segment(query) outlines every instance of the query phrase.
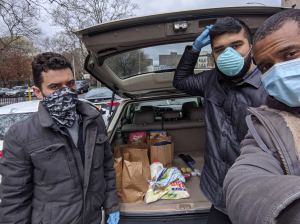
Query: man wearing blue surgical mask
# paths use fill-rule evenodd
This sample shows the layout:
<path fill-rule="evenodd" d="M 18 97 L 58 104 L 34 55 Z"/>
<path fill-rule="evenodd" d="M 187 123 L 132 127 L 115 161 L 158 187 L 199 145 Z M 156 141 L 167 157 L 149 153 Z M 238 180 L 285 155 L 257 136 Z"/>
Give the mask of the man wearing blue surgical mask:
<path fill-rule="evenodd" d="M 209 215 L 208 224 L 221 223 L 225 224 L 231 222 L 226 214 L 225 198 L 223 192 L 223 181 L 228 170 L 240 154 L 240 143 L 247 131 L 247 127 L 245 118 L 248 113 L 247 109 L 249 106 L 253 107 L 257 107 L 265 103 L 266 97 L 266 93 L 261 82 L 261 74 L 253 63 L 251 56 L 252 43 L 251 32 L 245 23 L 237 19 L 231 17 L 219 18 L 214 25 L 207 26 L 194 42 L 192 46 L 187 46 L 176 71 L 173 82 L 174 87 L 191 95 L 204 97 L 204 102 L 206 129 L 206 144 L 204 156 L 205 161 L 201 177 L 201 189 L 206 196 L 213 204 Z M 195 75 L 194 70 L 201 49 L 209 44 L 211 45 L 213 57 L 215 61 L 215 69 L 203 72 Z"/>
<path fill-rule="evenodd" d="M 281 224 L 300 224 L 300 218 L 300 94 L 300 9 L 290 9 L 278 13 L 266 20 L 257 31 L 254 38 L 253 54 L 257 66 L 262 73 L 262 82 L 268 94 L 267 105 L 259 108 L 250 108 L 250 114 L 247 118 L 247 123 L 249 127 L 249 131 L 241 145 L 241 155 L 229 171 L 224 182 L 224 191 L 226 195 L 226 203 L 229 215 L 233 223 L 254 224 L 274 223 Z"/>

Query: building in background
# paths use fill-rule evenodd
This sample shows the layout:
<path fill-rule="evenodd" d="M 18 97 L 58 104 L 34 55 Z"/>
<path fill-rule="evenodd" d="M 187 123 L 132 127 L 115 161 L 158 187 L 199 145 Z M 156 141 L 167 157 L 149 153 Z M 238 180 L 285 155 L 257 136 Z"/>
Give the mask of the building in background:
<path fill-rule="evenodd" d="M 168 55 L 159 55 L 159 65 L 162 69 L 162 67 L 166 67 L 166 69 L 169 68 L 176 68 L 182 56 L 183 55 L 176 53 L 178 52 L 172 52 Z"/>
<path fill-rule="evenodd" d="M 285 7 L 291 8 L 291 7 L 295 8 L 300 9 L 300 0 L 282 0 L 282 6 Z"/>

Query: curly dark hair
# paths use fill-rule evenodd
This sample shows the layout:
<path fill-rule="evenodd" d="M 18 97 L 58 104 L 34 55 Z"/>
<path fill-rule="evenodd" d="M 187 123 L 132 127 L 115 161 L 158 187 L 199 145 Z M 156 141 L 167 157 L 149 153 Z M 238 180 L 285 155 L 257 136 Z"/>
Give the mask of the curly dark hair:
<path fill-rule="evenodd" d="M 209 34 L 212 41 L 217 37 L 224 34 L 229 33 L 238 33 L 242 30 L 244 30 L 245 34 L 245 36 L 248 40 L 251 45 L 252 41 L 252 36 L 251 32 L 249 28 L 243 21 L 236 18 L 230 17 L 222 17 L 224 18 L 219 18 L 213 26 L 210 31 Z"/>
<path fill-rule="evenodd" d="M 73 71 L 73 69 L 71 63 L 62 55 L 57 53 L 51 52 L 47 52 L 39 54 L 34 58 L 34 59 L 32 63 L 32 68 L 34 84 L 38 87 L 41 88 L 41 87 L 43 80 L 42 76 L 42 72 L 46 72 L 50 70 L 59 70 L 69 68 Z"/>
<path fill-rule="evenodd" d="M 284 23 L 290 21 L 294 21 L 298 23 L 298 27 L 300 28 L 300 10 L 298 9 L 287 9 L 275 14 L 270 17 L 259 27 L 254 36 L 254 43 L 255 43 L 263 39 L 267 36 L 280 29 Z"/>

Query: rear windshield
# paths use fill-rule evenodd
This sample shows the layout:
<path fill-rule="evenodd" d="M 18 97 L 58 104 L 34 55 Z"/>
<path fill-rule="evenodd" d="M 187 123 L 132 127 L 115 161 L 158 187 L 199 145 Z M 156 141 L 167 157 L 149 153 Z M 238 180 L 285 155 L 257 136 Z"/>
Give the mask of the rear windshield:
<path fill-rule="evenodd" d="M 0 140 L 3 140 L 5 134 L 12 125 L 22 120 L 24 120 L 34 113 L 18 113 L 16 114 L 0 114 Z"/>
<path fill-rule="evenodd" d="M 139 49 L 127 52 L 112 56 L 105 60 L 105 64 L 110 67 L 110 68 L 116 75 L 122 79 L 130 78 L 130 77 L 143 74 L 156 72 L 157 73 L 175 70 L 182 56 L 186 46 L 193 43 L 188 42 L 186 43 L 180 43 L 174 44 L 162 45 Z M 196 65 L 194 70 L 206 70 L 210 69 L 214 67 L 214 61 L 211 54 L 211 49 L 209 45 L 201 51 Z"/>

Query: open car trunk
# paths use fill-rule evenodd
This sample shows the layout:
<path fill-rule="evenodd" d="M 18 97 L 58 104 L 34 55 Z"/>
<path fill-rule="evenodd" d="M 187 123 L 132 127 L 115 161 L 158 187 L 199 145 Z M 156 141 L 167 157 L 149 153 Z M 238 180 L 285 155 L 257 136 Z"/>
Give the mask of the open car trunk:
<path fill-rule="evenodd" d="M 204 108 L 200 97 L 184 97 L 180 98 L 169 98 L 144 101 L 130 101 L 126 104 L 119 107 L 118 113 L 120 113 L 118 123 L 111 136 L 113 149 L 118 145 L 128 143 L 128 134 L 132 132 L 141 131 L 149 132 L 153 130 L 165 130 L 172 139 L 174 146 L 174 156 L 172 166 L 179 168 L 188 166 L 184 162 L 178 155 L 183 153 L 191 156 L 197 162 L 193 167 L 202 170 L 204 159 L 203 157 L 205 145 L 205 133 Z M 190 197 L 185 199 L 171 200 L 161 200 L 148 204 L 143 201 L 132 203 L 121 203 L 121 212 L 123 219 L 122 223 L 127 223 L 128 218 L 132 224 L 132 218 L 138 223 L 141 221 L 145 222 L 142 217 L 153 217 L 148 220 L 159 217 L 162 221 L 166 221 L 167 217 L 172 216 L 172 220 L 175 221 L 174 216 L 180 218 L 179 223 L 182 221 L 183 216 L 189 216 L 193 221 L 185 223 L 202 223 L 199 219 L 203 218 L 203 223 L 205 223 L 206 217 L 211 206 L 211 203 L 206 198 L 200 189 L 200 176 L 195 176 L 186 181 L 186 187 Z M 146 122 L 138 123 L 137 114 L 142 115 L 144 112 L 146 116 L 154 112 L 154 120 L 150 121 L 145 117 Z"/>
<path fill-rule="evenodd" d="M 250 28 L 253 33 L 266 18 L 282 9 L 271 7 L 263 7 L 247 7 L 202 9 L 189 11 L 168 13 L 141 17 L 131 18 L 105 23 L 82 30 L 76 33 L 88 50 L 89 54 L 86 60 L 85 68 L 89 73 L 106 86 L 116 92 L 116 94 L 124 98 L 132 98 L 139 99 L 142 97 L 147 97 L 179 92 L 172 85 L 173 73 L 179 60 L 181 52 L 175 47 L 181 43 L 190 44 L 203 30 L 208 24 L 214 24 L 217 19 L 222 17 L 229 16 L 243 20 Z M 159 49 L 150 47 L 161 46 L 160 52 L 154 55 Z M 212 68 L 206 65 L 200 67 L 206 69 Z M 202 49 L 204 54 L 209 49 Z M 162 59 L 168 56 L 169 60 Z"/>

